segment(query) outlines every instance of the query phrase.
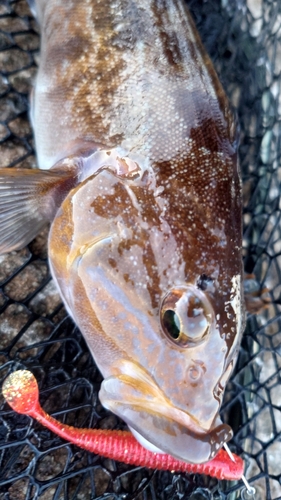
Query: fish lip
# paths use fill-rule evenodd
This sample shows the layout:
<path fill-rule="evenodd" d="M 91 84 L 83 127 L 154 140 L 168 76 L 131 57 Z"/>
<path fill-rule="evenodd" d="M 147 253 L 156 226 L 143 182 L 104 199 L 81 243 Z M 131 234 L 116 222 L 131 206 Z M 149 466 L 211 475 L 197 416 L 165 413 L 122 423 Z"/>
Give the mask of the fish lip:
<path fill-rule="evenodd" d="M 203 463 L 212 459 L 227 440 L 232 438 L 232 430 L 228 425 L 222 424 L 218 416 L 214 419 L 215 425 L 205 430 L 197 420 L 188 413 L 171 405 L 161 390 L 144 369 L 131 362 L 123 362 L 117 373 L 105 379 L 102 384 L 99 396 L 103 405 L 124 420 L 131 429 L 136 431 L 136 438 L 139 434 L 149 443 L 163 452 L 171 455 L 180 460 L 192 463 Z"/>

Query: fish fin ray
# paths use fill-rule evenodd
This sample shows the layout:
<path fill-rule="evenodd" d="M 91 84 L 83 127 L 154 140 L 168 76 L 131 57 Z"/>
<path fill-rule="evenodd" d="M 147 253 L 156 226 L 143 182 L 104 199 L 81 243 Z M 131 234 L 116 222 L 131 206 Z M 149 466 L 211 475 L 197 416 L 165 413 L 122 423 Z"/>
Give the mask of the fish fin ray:
<path fill-rule="evenodd" d="M 52 220 L 61 202 L 65 195 L 72 187 L 73 173 L 69 171 L 51 171 L 8 168 L 4 168 L 0 170 L 0 254 L 6 253 L 23 248 L 27 244 L 40 232 L 46 224 Z"/>

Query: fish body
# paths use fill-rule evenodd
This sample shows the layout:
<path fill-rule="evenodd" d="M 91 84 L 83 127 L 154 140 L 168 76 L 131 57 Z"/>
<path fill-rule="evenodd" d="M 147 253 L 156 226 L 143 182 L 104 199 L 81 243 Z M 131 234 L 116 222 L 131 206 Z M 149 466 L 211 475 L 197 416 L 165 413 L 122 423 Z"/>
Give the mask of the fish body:
<path fill-rule="evenodd" d="M 165 452 L 187 462 L 202 463 L 210 460 L 232 435 L 231 429 L 220 421 L 219 412 L 225 386 L 230 376 L 238 353 L 244 322 L 241 245 L 241 186 L 237 154 L 237 132 L 230 106 L 187 10 L 180 0 L 105 1 L 37 0 L 36 6 L 37 17 L 41 27 L 41 59 L 32 99 L 32 120 L 40 170 L 33 174 L 36 181 L 25 181 L 22 172 L 12 176 L 10 169 L 0 170 L 0 188 L 6 182 L 11 196 L 17 185 L 27 194 L 24 206 L 25 221 L 33 213 L 24 234 L 18 212 L 14 209 L 17 232 L 3 221 L 2 251 L 20 248 L 47 219 L 52 220 L 49 238 L 49 258 L 51 271 L 68 311 L 81 330 L 104 377 L 100 392 L 101 403 L 125 420 L 141 444 L 153 450 Z M 36 188 L 37 196 L 31 195 L 31 185 Z M 15 194 L 14 205 L 21 203 Z"/>

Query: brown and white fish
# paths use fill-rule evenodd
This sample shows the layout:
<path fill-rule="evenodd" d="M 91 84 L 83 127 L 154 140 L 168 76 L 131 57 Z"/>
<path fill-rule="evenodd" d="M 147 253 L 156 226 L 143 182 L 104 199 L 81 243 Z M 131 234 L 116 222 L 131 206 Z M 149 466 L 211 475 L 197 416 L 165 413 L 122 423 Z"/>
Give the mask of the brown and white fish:
<path fill-rule="evenodd" d="M 232 435 L 231 428 L 220 420 L 219 412 L 224 390 L 236 359 L 244 323 L 241 247 L 241 189 L 237 155 L 237 137 L 234 120 L 226 97 L 211 63 L 204 50 L 189 14 L 181 0 L 37 0 L 35 6 L 41 29 L 41 59 L 32 99 L 32 121 L 34 129 L 39 170 L 0 169 L 0 245 L 2 253 L 21 248 L 30 241 L 47 221 L 52 221 L 49 238 L 49 260 L 54 279 L 69 312 L 81 330 L 104 377 L 100 392 L 101 403 L 125 420 L 141 444 L 153 450 L 160 450 L 188 462 L 198 463 L 209 461 Z"/>

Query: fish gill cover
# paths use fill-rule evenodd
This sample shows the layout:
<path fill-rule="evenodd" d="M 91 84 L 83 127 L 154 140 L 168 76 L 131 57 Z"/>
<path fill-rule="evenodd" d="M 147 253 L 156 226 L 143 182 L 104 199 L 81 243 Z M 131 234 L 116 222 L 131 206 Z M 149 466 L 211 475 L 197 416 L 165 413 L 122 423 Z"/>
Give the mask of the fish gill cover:
<path fill-rule="evenodd" d="M 244 188 L 244 252 L 245 272 L 254 274 L 259 286 L 268 288 L 272 303 L 258 315 L 249 316 L 234 374 L 227 388 L 222 411 L 223 419 L 235 429 L 231 449 L 245 459 L 247 478 L 256 489 L 255 500 L 274 500 L 281 497 L 281 371 L 281 320 L 280 316 L 281 264 L 280 185 L 281 119 L 281 5 L 279 0 L 237 0 L 209 1 L 189 0 L 189 5 L 204 43 L 213 60 L 222 82 L 238 114 L 241 130 L 240 155 Z M 101 406 L 97 396 L 102 379 L 79 331 L 67 316 L 48 270 L 45 230 L 25 249 L 0 257 L 0 386 L 8 374 L 16 369 L 30 369 L 39 381 L 41 400 L 44 409 L 63 422 L 81 427 L 124 428 L 124 424 Z M 182 499 L 211 500 L 243 498 L 241 483 L 223 482 L 203 476 L 154 471 L 117 463 L 92 454 L 66 443 L 31 419 L 14 413 L 0 395 L 0 500 L 84 500 L 88 499 L 127 500 L 178 500 Z M 28 117 L 29 93 L 36 70 L 39 42 L 38 29 L 25 0 L 1 0 L 0 5 L 0 151 L 1 166 L 32 168 L 36 167 L 31 129 Z"/>

